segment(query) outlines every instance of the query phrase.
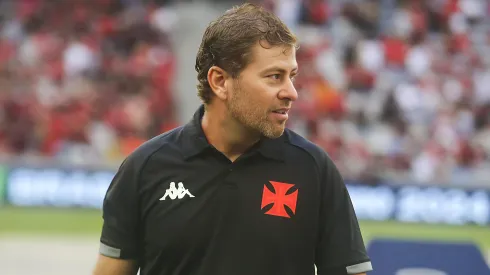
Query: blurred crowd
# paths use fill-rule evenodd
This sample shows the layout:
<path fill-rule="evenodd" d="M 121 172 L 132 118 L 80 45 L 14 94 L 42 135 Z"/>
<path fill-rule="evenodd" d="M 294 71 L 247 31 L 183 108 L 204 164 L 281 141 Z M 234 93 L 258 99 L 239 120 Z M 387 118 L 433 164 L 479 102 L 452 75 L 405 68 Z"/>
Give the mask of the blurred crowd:
<path fill-rule="evenodd" d="M 490 174 L 490 53 L 490 5 L 483 0 L 257 0 L 284 20 L 298 35 L 302 44 L 297 55 L 300 71 L 296 84 L 301 98 L 296 102 L 289 126 L 326 149 L 345 177 L 373 181 L 383 178 L 407 179 L 422 182 L 449 182 L 458 183 L 489 182 Z M 47 156 L 70 162 L 93 160 L 118 161 L 147 139 L 178 125 L 173 95 L 176 59 L 171 40 L 171 33 L 177 21 L 177 15 L 167 1 L 93 0 L 17 0 L 1 2 L 0 46 L 0 155 Z"/>
<path fill-rule="evenodd" d="M 323 147 L 337 163 L 345 177 L 362 179 L 366 181 L 382 178 L 400 178 L 422 182 L 490 183 L 490 6 L 485 0 L 368 0 L 364 1 L 282 0 L 278 1 L 265 1 L 266 5 L 297 31 L 303 43 L 297 57 L 301 68 L 296 84 L 300 94 L 291 126 Z"/>
<path fill-rule="evenodd" d="M 118 161 L 147 139 L 175 126 L 172 91 L 176 60 L 171 45 L 170 33 L 175 23 L 176 16 L 172 9 L 166 8 L 166 1 L 72 0 L 17 0 L 13 1 L 0 1 L 1 18 L 0 39 L 0 156 L 18 155 L 31 158 L 49 156 L 62 161 L 78 163 L 83 162 Z"/>

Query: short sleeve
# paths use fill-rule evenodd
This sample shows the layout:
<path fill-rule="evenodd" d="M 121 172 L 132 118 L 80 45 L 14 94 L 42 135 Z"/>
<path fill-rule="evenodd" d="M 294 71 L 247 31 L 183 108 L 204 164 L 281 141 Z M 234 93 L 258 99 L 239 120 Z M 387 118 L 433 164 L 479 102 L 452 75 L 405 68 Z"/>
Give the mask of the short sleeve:
<path fill-rule="evenodd" d="M 322 200 L 320 213 L 320 234 L 316 256 L 316 264 L 318 271 L 318 275 L 336 275 L 355 274 L 367 272 L 372 270 L 372 266 L 366 251 L 356 215 L 348 192 L 343 180 L 338 170 L 332 161 L 326 156 L 322 186 Z"/>
<path fill-rule="evenodd" d="M 113 258 L 128 259 L 134 259 L 138 256 L 139 240 L 138 228 L 139 222 L 138 178 L 140 169 L 137 165 L 137 163 L 131 156 L 124 161 L 118 170 L 109 187 L 105 196 L 103 204 L 103 225 L 101 237 L 100 254 Z"/>

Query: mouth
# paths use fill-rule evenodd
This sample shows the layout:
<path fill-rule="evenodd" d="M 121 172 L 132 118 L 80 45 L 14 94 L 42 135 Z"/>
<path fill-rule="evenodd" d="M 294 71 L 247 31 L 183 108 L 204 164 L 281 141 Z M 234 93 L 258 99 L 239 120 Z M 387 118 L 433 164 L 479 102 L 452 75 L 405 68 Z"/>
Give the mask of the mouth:
<path fill-rule="evenodd" d="M 274 113 L 281 114 L 285 115 L 288 114 L 288 113 L 290 109 L 288 108 L 283 108 L 279 109 L 272 111 Z"/>
<path fill-rule="evenodd" d="M 282 109 L 277 109 L 272 111 L 272 114 L 275 120 L 280 121 L 281 123 L 285 122 L 288 118 L 288 116 L 289 108 L 280 108 Z"/>

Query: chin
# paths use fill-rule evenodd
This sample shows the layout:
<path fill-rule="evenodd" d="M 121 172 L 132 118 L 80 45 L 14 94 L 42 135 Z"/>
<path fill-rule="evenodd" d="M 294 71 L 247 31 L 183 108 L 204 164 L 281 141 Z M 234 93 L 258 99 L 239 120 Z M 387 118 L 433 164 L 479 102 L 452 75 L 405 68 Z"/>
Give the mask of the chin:
<path fill-rule="evenodd" d="M 282 128 L 268 129 L 262 132 L 262 134 L 266 137 L 271 139 L 275 139 L 281 137 L 283 134 L 285 129 L 284 127 L 280 127 Z"/>

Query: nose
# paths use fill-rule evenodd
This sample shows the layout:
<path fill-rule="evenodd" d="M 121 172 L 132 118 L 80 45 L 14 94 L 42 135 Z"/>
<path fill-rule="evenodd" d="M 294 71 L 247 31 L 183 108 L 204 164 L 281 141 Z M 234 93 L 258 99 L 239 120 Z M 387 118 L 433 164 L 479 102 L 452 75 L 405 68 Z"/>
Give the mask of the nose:
<path fill-rule="evenodd" d="M 298 99 L 298 94 L 295 87 L 293 83 L 290 79 L 281 90 L 278 95 L 279 99 L 284 100 L 294 101 Z"/>

